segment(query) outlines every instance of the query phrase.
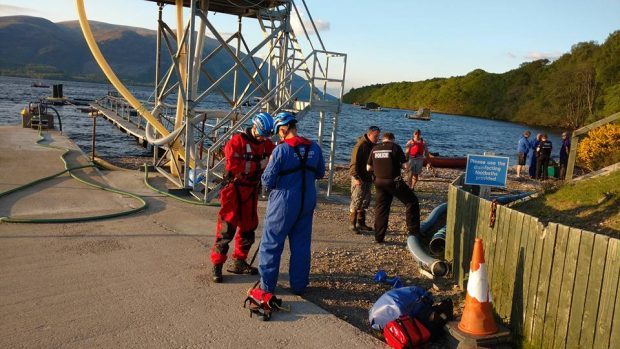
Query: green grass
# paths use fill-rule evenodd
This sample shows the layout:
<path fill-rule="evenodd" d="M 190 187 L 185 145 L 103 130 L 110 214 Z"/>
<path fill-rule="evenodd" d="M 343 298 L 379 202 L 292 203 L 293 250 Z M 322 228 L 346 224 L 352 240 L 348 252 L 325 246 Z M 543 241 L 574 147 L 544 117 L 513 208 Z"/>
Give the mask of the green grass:
<path fill-rule="evenodd" d="M 620 170 L 609 175 L 560 186 L 546 192 L 537 198 L 524 203 L 515 208 L 521 211 L 540 218 L 544 221 L 550 221 L 591 231 L 606 234 L 618 238 L 620 237 Z"/>

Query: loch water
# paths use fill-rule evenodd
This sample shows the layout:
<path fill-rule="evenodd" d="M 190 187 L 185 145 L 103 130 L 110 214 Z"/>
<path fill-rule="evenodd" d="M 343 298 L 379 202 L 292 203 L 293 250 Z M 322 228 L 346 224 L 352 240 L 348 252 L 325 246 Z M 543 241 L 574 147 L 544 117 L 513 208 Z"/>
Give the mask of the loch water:
<path fill-rule="evenodd" d="M 432 113 L 432 121 L 422 121 L 406 119 L 404 115 L 410 111 L 395 109 L 386 109 L 382 111 L 363 110 L 355 106 L 344 104 L 342 108 L 337 125 L 336 159 L 338 163 L 345 163 L 349 161 L 351 150 L 357 139 L 369 126 L 374 125 L 395 134 L 397 143 L 403 146 L 410 137 L 414 129 L 420 129 L 423 137 L 428 144 L 431 152 L 446 156 L 461 156 L 491 152 L 499 156 L 509 156 L 511 165 L 516 164 L 516 144 L 523 131 L 527 129 L 534 135 L 538 133 L 547 133 L 554 145 L 553 156 L 558 157 L 560 139 L 558 133 L 508 122 L 465 116 Z M 33 79 L 0 76 L 0 124 L 17 124 L 21 123 L 20 110 L 29 103 L 51 95 L 51 88 L 35 88 L 31 86 Z M 123 133 L 110 123 L 100 119 L 97 123 L 97 153 L 102 156 L 149 156 L 151 152 L 136 143 L 135 139 Z M 85 152 L 91 152 L 92 132 L 92 119 L 73 105 L 56 107 L 62 117 L 63 131 Z M 68 81 L 35 80 L 46 85 L 62 83 L 64 95 L 69 98 L 95 99 L 105 95 L 113 88 L 106 84 Z M 309 113 L 299 125 L 300 133 L 316 141 L 318 128 L 318 113 Z M 223 98 L 213 94 L 200 104 L 200 108 L 226 108 L 227 104 Z M 152 96 L 153 89 L 148 87 L 131 87 L 130 89 L 138 99 L 147 100 Z M 331 115 L 327 114 L 324 132 L 324 152 L 328 152 L 329 136 L 332 126 Z"/>

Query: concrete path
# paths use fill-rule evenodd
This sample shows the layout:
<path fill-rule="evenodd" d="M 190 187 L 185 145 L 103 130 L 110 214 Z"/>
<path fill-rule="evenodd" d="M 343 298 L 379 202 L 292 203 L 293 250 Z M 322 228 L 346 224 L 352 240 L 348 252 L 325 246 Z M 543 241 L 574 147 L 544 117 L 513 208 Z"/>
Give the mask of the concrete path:
<path fill-rule="evenodd" d="M 111 172 L 103 176 L 91 169 L 86 175 L 101 182 L 146 196 L 149 206 L 147 211 L 120 219 L 74 224 L 0 224 L 0 348 L 29 347 L 105 347 L 288 348 L 352 348 L 383 347 L 382 343 L 302 298 L 278 291 L 292 308 L 291 313 L 276 313 L 271 322 L 260 322 L 241 307 L 246 293 L 257 277 L 225 275 L 226 284 L 213 284 L 210 280 L 210 266 L 207 257 L 213 241 L 217 208 L 190 206 L 155 194 L 144 187 L 140 173 L 131 171 Z M 67 215 L 105 213 L 130 207 L 136 203 L 119 195 L 91 189 L 65 177 L 52 183 L 42 184 L 26 193 L 17 193 L 0 199 L 0 215 L 50 214 Z M 0 127 L 0 191 L 64 169 L 56 151 L 33 146 L 37 136 L 35 131 L 12 127 Z M 75 147 L 64 137 L 51 132 L 54 141 Z M 71 159 L 76 162 L 87 161 L 82 154 Z M 287 279 L 284 265 L 280 279 Z"/>

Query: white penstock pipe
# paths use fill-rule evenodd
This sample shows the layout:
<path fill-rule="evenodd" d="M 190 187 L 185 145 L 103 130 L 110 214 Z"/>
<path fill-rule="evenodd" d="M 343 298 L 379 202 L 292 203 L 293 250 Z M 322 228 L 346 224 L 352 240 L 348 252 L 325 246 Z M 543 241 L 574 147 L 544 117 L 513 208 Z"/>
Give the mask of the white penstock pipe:
<path fill-rule="evenodd" d="M 110 82 L 115 88 L 140 115 L 148 121 L 156 131 L 165 137 L 171 134 L 166 127 L 160 123 L 158 119 L 148 111 L 144 105 L 132 94 L 118 78 L 102 54 L 91 30 L 86 14 L 83 0 L 76 0 L 76 6 L 80 25 L 86 42 L 94 58 Z M 181 158 L 185 158 L 185 153 L 183 148 L 179 147 L 178 152 Z M 190 167 L 194 168 L 194 163 L 191 159 L 189 162 Z"/>

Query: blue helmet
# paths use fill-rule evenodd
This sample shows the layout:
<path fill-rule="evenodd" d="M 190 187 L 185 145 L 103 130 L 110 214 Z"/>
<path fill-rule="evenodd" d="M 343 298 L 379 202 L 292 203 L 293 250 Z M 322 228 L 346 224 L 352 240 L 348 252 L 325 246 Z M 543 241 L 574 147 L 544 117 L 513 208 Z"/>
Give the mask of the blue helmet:
<path fill-rule="evenodd" d="M 288 124 L 293 122 L 297 123 L 297 120 L 294 115 L 288 112 L 279 112 L 274 119 L 274 125 L 273 132 L 274 134 L 278 132 L 278 128 L 281 126 L 289 125 Z"/>
<path fill-rule="evenodd" d="M 271 136 L 274 125 L 274 120 L 270 114 L 266 112 L 262 112 L 255 115 L 252 120 L 253 125 L 256 127 L 257 132 L 260 136 L 267 137 Z"/>

